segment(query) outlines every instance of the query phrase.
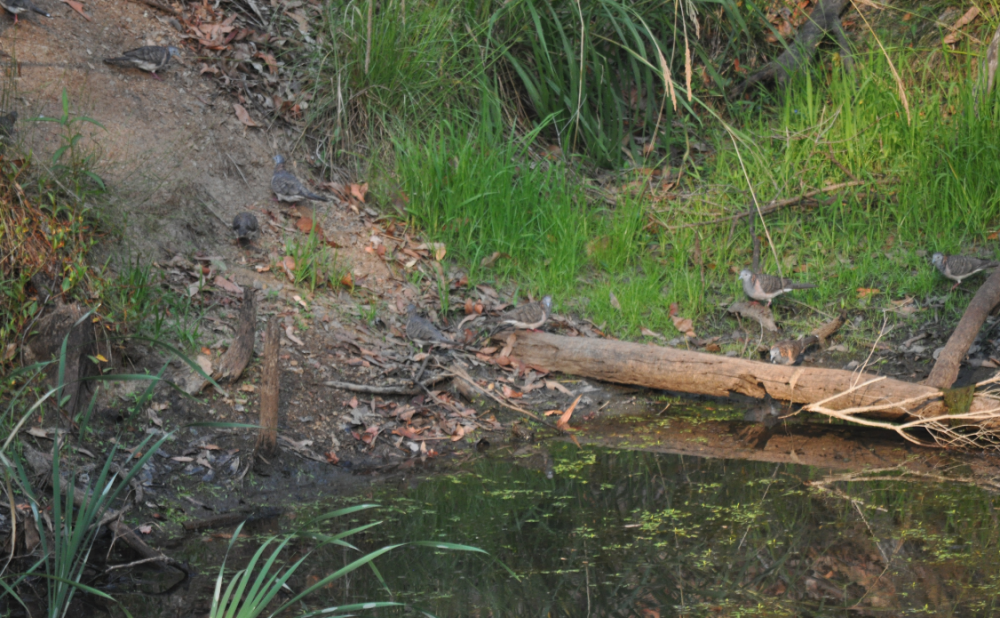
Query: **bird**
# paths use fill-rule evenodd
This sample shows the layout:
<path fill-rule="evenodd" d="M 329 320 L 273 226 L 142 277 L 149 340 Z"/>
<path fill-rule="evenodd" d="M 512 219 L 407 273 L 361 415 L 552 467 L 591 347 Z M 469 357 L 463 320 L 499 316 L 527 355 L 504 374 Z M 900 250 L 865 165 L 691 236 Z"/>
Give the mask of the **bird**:
<path fill-rule="evenodd" d="M 815 284 L 794 282 L 792 280 L 762 273 L 754 273 L 747 269 L 743 269 L 738 276 L 742 281 L 743 290 L 750 298 L 759 301 L 767 301 L 766 306 L 770 306 L 772 299 L 783 293 L 798 289 L 816 288 Z"/>
<path fill-rule="evenodd" d="M 417 307 L 413 304 L 409 304 L 406 309 L 408 315 L 408 319 L 406 325 L 406 335 L 413 341 L 422 344 L 453 344 L 454 342 L 447 338 L 431 321 L 417 313 Z"/>
<path fill-rule="evenodd" d="M 516 329 L 534 330 L 539 328 L 546 322 L 552 311 L 552 297 L 547 295 L 539 301 L 525 303 L 500 315 L 500 321 L 494 332 L 505 326 L 510 326 Z"/>
<path fill-rule="evenodd" d="M 281 154 L 273 156 L 275 167 L 270 186 L 278 200 L 286 202 L 297 202 L 305 199 L 328 202 L 328 198 L 311 193 L 293 173 L 284 170 L 285 159 Z"/>
<path fill-rule="evenodd" d="M 763 450 L 776 429 L 780 419 L 780 408 L 769 395 L 765 393 L 765 398 L 760 404 L 747 410 L 744 414 L 744 421 L 752 424 L 745 427 L 739 432 L 740 439 L 746 444 L 758 450 Z"/>
<path fill-rule="evenodd" d="M 46 17 L 51 17 L 51 15 L 33 4 L 30 0 L 0 0 L 0 5 L 9 12 L 14 15 L 14 23 L 18 24 L 18 15 L 25 11 L 32 11 Z"/>
<path fill-rule="evenodd" d="M 232 228 L 236 236 L 238 241 L 246 240 L 250 241 L 256 236 L 259 230 L 257 218 L 252 213 L 248 212 L 242 212 L 237 214 L 233 221 Z"/>
<path fill-rule="evenodd" d="M 18 118 L 18 113 L 15 109 L 5 114 L 0 115 L 0 141 L 10 141 L 16 134 L 15 124 Z"/>
<path fill-rule="evenodd" d="M 106 64 L 125 67 L 134 67 L 150 73 L 157 78 L 156 72 L 165 68 L 173 56 L 180 56 L 180 51 L 177 47 L 169 46 L 144 46 L 124 52 L 120 57 L 107 58 L 102 61 Z"/>
<path fill-rule="evenodd" d="M 961 255 L 947 255 L 940 253 L 933 253 L 931 260 L 934 266 L 947 278 L 956 282 L 951 290 L 955 289 L 966 278 L 983 270 L 998 267 L 1000 263 Z"/>
<path fill-rule="evenodd" d="M 770 348 L 770 362 L 785 365 L 796 365 L 800 363 L 805 351 L 810 347 L 818 342 L 819 338 L 813 334 L 796 340 L 785 340 L 777 343 Z"/>

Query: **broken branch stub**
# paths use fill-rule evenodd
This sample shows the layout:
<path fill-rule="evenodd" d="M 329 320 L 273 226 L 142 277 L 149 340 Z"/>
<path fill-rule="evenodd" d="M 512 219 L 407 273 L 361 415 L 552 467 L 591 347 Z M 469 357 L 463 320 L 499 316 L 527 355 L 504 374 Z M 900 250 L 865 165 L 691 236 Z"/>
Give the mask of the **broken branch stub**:
<path fill-rule="evenodd" d="M 216 371 L 212 377 L 218 381 L 237 381 L 253 356 L 256 319 L 256 313 L 255 294 L 253 288 L 247 288 L 244 292 L 244 297 L 239 316 L 234 340 L 220 360 Z"/>
<path fill-rule="evenodd" d="M 277 437 L 280 371 L 278 365 L 280 332 L 278 316 L 272 316 L 268 323 L 266 332 L 261 381 L 260 418 L 260 426 L 255 451 L 257 456 L 269 459 L 277 454 Z"/>
<path fill-rule="evenodd" d="M 984 282 L 968 306 L 962 318 L 943 349 L 929 375 L 924 381 L 925 385 L 942 389 L 950 388 L 958 376 L 960 365 L 967 353 L 992 309 L 1000 303 L 1000 268 L 997 268 Z"/>

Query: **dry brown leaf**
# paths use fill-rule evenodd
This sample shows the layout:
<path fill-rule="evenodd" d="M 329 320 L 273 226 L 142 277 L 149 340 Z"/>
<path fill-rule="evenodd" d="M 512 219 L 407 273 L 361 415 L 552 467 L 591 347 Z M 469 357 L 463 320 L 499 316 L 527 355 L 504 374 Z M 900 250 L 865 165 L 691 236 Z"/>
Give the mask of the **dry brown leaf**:
<path fill-rule="evenodd" d="M 502 257 L 511 257 L 504 253 L 498 252 L 494 252 L 494 253 L 486 257 L 481 260 L 481 268 L 490 268 L 498 260 Z"/>
<path fill-rule="evenodd" d="M 978 7 L 973 6 L 952 25 L 950 33 L 944 37 L 943 42 L 944 45 L 951 45 L 957 42 L 961 38 L 961 33 L 957 31 L 972 21 L 979 15 L 980 11 Z"/>
<path fill-rule="evenodd" d="M 580 394 L 562 415 L 556 424 L 556 427 L 564 430 L 569 428 L 568 423 L 577 405 L 582 398 Z"/>
<path fill-rule="evenodd" d="M 308 234 L 312 231 L 321 240 L 325 239 L 322 228 L 319 223 L 308 217 L 300 217 L 296 222 L 297 229 L 304 234 Z"/>
<path fill-rule="evenodd" d="M 234 103 L 233 106 L 236 114 L 241 123 L 248 127 L 259 127 L 260 125 L 251 118 L 247 110 L 243 106 L 238 103 Z"/>
<path fill-rule="evenodd" d="M 663 335 L 651 330 L 641 326 L 641 334 L 644 336 L 652 337 L 663 340 L 666 338 Z"/>
<path fill-rule="evenodd" d="M 215 286 L 220 288 L 231 294 L 238 295 L 242 295 L 243 291 L 241 287 L 238 285 L 221 276 L 217 276 L 213 282 Z"/>
<path fill-rule="evenodd" d="M 432 249 L 434 253 L 434 259 L 439 262 L 441 261 L 446 254 L 446 247 L 444 243 L 431 242 L 433 243 L 428 243 L 428 247 Z"/>
<path fill-rule="evenodd" d="M 346 287 L 353 288 L 354 286 L 353 278 L 351 272 L 346 272 L 341 279 L 341 284 Z"/>
<path fill-rule="evenodd" d="M 611 306 L 618 311 L 622 310 L 621 306 L 617 298 L 613 292 L 609 291 L 609 295 L 610 301 Z"/>
<path fill-rule="evenodd" d="M 552 380 L 545 380 L 545 387 L 549 390 L 555 390 L 560 392 L 568 396 L 572 396 L 573 394 L 569 389 L 560 383 Z"/>
<path fill-rule="evenodd" d="M 693 326 L 692 320 L 688 318 L 682 318 L 678 316 L 671 316 L 674 326 L 682 333 L 689 337 L 695 337 L 696 335 Z"/>
<path fill-rule="evenodd" d="M 358 200 L 359 202 L 364 203 L 365 199 L 368 189 L 368 183 L 361 184 L 349 184 L 350 195 Z"/>
<path fill-rule="evenodd" d="M 275 58 L 272 54 L 264 52 L 257 52 L 256 57 L 263 59 L 268 64 L 269 70 L 272 75 L 276 75 L 278 72 L 278 66 Z"/>
<path fill-rule="evenodd" d="M 196 358 L 196 362 L 198 365 L 206 375 L 212 375 L 212 365 L 211 361 L 209 357 L 205 355 L 198 355 Z"/>
<path fill-rule="evenodd" d="M 81 3 L 74 0 L 60 0 L 68 5 L 88 21 L 91 21 L 91 17 L 84 12 L 83 7 Z"/>
<path fill-rule="evenodd" d="M 870 295 L 872 296 L 876 295 L 880 293 L 880 289 L 870 288 L 857 288 L 857 294 L 859 299 Z"/>
<path fill-rule="evenodd" d="M 288 339 L 300 347 L 305 345 L 301 339 L 294 335 L 292 326 L 288 325 L 285 329 L 285 334 Z"/>
<path fill-rule="evenodd" d="M 294 272 L 295 268 L 295 259 L 291 256 L 285 256 L 281 264 L 287 275 L 290 281 L 294 282 L 295 278 Z"/>
<path fill-rule="evenodd" d="M 303 34 L 308 34 L 310 29 L 308 17 L 301 11 L 295 11 L 286 14 L 296 21 L 299 31 Z"/>

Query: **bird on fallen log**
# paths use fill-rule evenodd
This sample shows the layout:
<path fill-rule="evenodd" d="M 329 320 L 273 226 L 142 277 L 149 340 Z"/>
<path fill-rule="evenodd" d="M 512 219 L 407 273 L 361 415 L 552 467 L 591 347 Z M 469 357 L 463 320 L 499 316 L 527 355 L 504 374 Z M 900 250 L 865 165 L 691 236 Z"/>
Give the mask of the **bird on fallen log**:
<path fill-rule="evenodd" d="M 956 289 L 964 279 L 984 270 L 1000 266 L 1000 262 L 990 261 L 962 255 L 948 255 L 940 253 L 933 253 L 931 260 L 933 265 L 947 278 L 956 282 L 950 290 Z"/>
<path fill-rule="evenodd" d="M 770 362 L 785 365 L 795 365 L 800 364 L 806 350 L 820 340 L 816 335 L 811 335 L 795 340 L 785 340 L 777 343 L 770 348 Z"/>
<path fill-rule="evenodd" d="M 770 306 L 772 299 L 783 293 L 789 292 L 794 290 L 815 288 L 816 284 L 796 282 L 792 280 L 763 273 L 754 273 L 747 269 L 743 269 L 739 274 L 744 292 L 752 299 L 759 301 L 767 301 L 766 306 Z"/>
<path fill-rule="evenodd" d="M 539 301 L 526 303 L 500 314 L 498 325 L 494 328 L 493 333 L 507 327 L 524 330 L 537 330 L 547 321 L 551 314 L 552 308 L 552 297 L 547 295 Z"/>
<path fill-rule="evenodd" d="M 237 214 L 233 221 L 232 228 L 238 241 L 252 241 L 259 231 L 258 222 L 256 218 L 252 213 L 246 212 L 242 212 Z"/>
<path fill-rule="evenodd" d="M 759 450 L 763 450 L 774 432 L 780 420 L 780 407 L 767 393 L 761 403 L 747 410 L 744 414 L 744 420 L 753 424 L 743 428 L 739 433 L 739 437 L 746 445 Z"/>
<path fill-rule="evenodd" d="M 452 345 L 454 342 L 446 337 L 431 321 L 417 313 L 417 309 L 414 304 L 410 304 L 406 309 L 408 316 L 405 330 L 407 337 L 416 343 L 421 344 L 443 344 Z"/>
<path fill-rule="evenodd" d="M 159 79 L 156 72 L 165 68 L 169 63 L 172 57 L 180 55 L 180 51 L 177 47 L 169 46 L 145 46 L 127 51 L 118 57 L 103 59 L 104 63 L 110 65 L 136 68 L 151 73 L 153 77 Z"/>
<path fill-rule="evenodd" d="M 307 199 L 316 201 L 329 202 L 328 198 L 310 192 L 294 174 L 285 170 L 285 159 L 281 154 L 273 156 L 275 167 L 270 184 L 271 190 L 275 193 L 277 200 L 285 202 L 297 202 Z"/>
<path fill-rule="evenodd" d="M 23 12 L 27 11 L 31 11 L 47 17 L 51 17 L 51 15 L 38 7 L 28 0 L 0 0 L 0 5 L 9 12 L 14 15 L 14 24 L 18 24 L 18 15 Z"/>

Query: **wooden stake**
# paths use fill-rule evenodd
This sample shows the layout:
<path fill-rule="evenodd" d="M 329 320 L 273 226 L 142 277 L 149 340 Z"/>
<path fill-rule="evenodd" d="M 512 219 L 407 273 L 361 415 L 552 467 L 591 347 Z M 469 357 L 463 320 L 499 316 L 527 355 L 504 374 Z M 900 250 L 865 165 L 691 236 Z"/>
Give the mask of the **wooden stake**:
<path fill-rule="evenodd" d="M 276 315 L 269 320 L 266 332 L 261 382 L 260 417 L 260 427 L 254 454 L 265 459 L 272 459 L 277 453 L 277 434 L 279 399 L 279 388 L 280 374 L 278 363 L 280 336 L 279 319 Z"/>

